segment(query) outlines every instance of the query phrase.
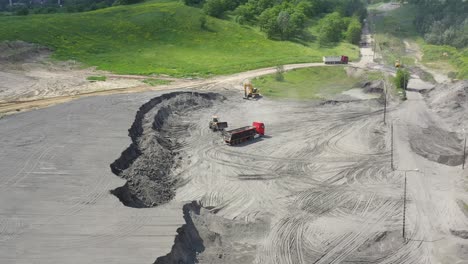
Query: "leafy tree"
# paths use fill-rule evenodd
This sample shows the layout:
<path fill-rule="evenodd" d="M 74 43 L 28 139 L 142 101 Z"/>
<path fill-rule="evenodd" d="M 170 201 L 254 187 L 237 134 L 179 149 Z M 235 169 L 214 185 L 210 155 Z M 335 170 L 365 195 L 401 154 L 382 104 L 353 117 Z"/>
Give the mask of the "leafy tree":
<path fill-rule="evenodd" d="M 271 8 L 266 9 L 259 17 L 259 25 L 262 31 L 266 33 L 269 38 L 273 38 L 277 37 L 283 40 L 291 39 L 293 37 L 298 34 L 304 29 L 306 16 L 302 13 L 302 9 L 296 8 L 292 5 L 286 2 L 281 5 L 278 5 Z"/>
<path fill-rule="evenodd" d="M 318 37 L 320 44 L 325 44 L 339 42 L 342 37 L 342 32 L 344 28 L 344 24 L 342 18 L 338 12 L 334 12 L 334 13 L 326 15 L 320 22 L 319 36 Z"/>
<path fill-rule="evenodd" d="M 203 5 L 203 9 L 206 14 L 214 17 L 221 18 L 224 14 L 225 11 L 227 11 L 228 7 L 226 0 L 206 0 L 205 4 Z"/>
<path fill-rule="evenodd" d="M 361 37 L 361 30 L 362 26 L 357 17 L 353 17 L 348 26 L 347 30 L 345 34 L 345 37 L 347 41 L 353 44 L 359 44 Z"/>
<path fill-rule="evenodd" d="M 277 11 L 273 8 L 272 8 L 265 10 L 259 17 L 259 23 L 258 23 L 261 30 L 262 31 L 266 33 L 268 38 L 272 38 L 280 32 L 279 27 L 277 21 Z"/>
<path fill-rule="evenodd" d="M 183 0 L 185 4 L 185 5 L 192 6 L 197 6 L 203 4 L 204 0 Z"/>
<path fill-rule="evenodd" d="M 236 15 L 237 13 L 236 21 L 241 24 L 242 24 L 255 21 L 256 17 L 256 10 L 254 5 L 248 3 L 244 5 L 240 5 L 235 11 Z"/>

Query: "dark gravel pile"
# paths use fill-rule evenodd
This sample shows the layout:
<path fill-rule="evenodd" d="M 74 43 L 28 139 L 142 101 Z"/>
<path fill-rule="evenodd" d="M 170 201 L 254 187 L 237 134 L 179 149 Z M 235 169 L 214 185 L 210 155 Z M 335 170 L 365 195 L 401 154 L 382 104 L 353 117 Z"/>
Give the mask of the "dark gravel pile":
<path fill-rule="evenodd" d="M 212 93 L 178 92 L 173 92 L 152 99 L 140 107 L 134 122 L 129 130 L 129 135 L 132 139 L 132 143 L 110 167 L 113 173 L 127 180 L 127 183 L 123 186 L 111 191 L 115 195 L 127 206 L 140 208 L 155 206 L 171 200 L 175 194 L 175 186 L 177 179 L 171 175 L 171 170 L 176 165 L 175 156 L 179 153 L 178 149 L 179 143 L 188 129 L 191 112 L 201 108 L 207 108 L 212 106 L 215 100 L 223 100 L 222 96 Z"/>

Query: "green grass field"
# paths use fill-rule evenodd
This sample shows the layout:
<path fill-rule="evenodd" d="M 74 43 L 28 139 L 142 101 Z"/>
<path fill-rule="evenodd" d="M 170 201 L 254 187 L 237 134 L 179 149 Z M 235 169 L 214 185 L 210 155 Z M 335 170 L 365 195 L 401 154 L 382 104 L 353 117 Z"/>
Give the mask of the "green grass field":
<path fill-rule="evenodd" d="M 61 60 L 73 59 L 90 66 L 96 66 L 100 69 L 123 74 L 167 74 L 175 76 L 203 76 L 234 73 L 252 69 L 282 64 L 320 61 L 323 55 L 335 55 L 347 54 L 353 59 L 358 59 L 358 47 L 344 43 L 334 47 L 326 48 L 319 47 L 317 43 L 309 42 L 304 45 L 292 42 L 268 40 L 258 29 L 239 25 L 230 21 L 207 17 L 207 29 L 200 28 L 200 18 L 203 14 L 200 9 L 189 7 L 176 0 L 155 0 L 148 2 L 127 6 L 119 6 L 83 13 L 18 16 L 0 16 L 0 40 L 22 40 L 51 47 L 55 51 L 54 58 Z"/>
<path fill-rule="evenodd" d="M 252 82 L 254 86 L 260 89 L 260 93 L 265 96 L 275 98 L 306 99 L 323 99 L 335 95 L 352 88 L 366 77 L 358 78 L 348 77 L 344 68 L 339 66 L 329 67 L 323 66 L 325 67 L 317 67 L 293 70 L 284 73 L 284 81 L 277 81 L 274 74 L 261 77 L 254 79 Z M 378 73 L 371 73 L 372 78 L 378 78 Z"/>

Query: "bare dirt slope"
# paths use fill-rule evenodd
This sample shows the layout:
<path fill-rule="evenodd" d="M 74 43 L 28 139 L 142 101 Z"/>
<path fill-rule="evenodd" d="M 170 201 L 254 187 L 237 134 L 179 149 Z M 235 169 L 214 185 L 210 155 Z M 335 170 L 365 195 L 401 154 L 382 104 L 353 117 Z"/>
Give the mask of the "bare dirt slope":
<path fill-rule="evenodd" d="M 418 250 L 421 255 L 413 257 L 416 263 L 465 263 L 467 259 L 467 241 L 453 234 L 453 230 L 466 230 L 468 226 L 468 221 L 464 213 L 465 208 L 460 201 L 466 201 L 466 173 L 458 166 L 449 162 L 445 159 L 432 159 L 428 152 L 434 155 L 444 155 L 448 150 L 459 157 L 462 153 L 462 143 L 457 134 L 450 133 L 448 125 L 451 120 L 441 118 L 430 111 L 418 90 L 432 87 L 425 83 L 413 79 L 408 86 L 415 91 L 408 91 L 408 100 L 393 114 L 395 135 L 394 137 L 395 163 L 396 172 L 402 176 L 407 175 L 408 196 L 407 219 L 407 249 L 412 250 Z"/>
<path fill-rule="evenodd" d="M 108 74 L 107 73 L 90 69 L 84 69 L 79 65 L 71 61 L 66 62 L 50 61 L 51 51 L 43 47 L 37 45 L 19 41 L 13 42 L 4 42 L 0 43 L 0 87 L 0 103 L 48 98 L 53 97 L 78 94 L 100 90 L 124 88 L 142 85 L 141 81 L 137 79 L 121 78 L 111 78 L 105 82 L 91 82 L 86 79 L 88 76 Z"/>
<path fill-rule="evenodd" d="M 457 132 L 461 132 L 464 128 L 467 133 L 468 131 L 468 80 L 451 83 L 446 83 L 437 85 L 426 93 L 424 93 L 424 97 L 432 111 L 433 111 L 445 120 L 446 120 L 452 131 Z"/>

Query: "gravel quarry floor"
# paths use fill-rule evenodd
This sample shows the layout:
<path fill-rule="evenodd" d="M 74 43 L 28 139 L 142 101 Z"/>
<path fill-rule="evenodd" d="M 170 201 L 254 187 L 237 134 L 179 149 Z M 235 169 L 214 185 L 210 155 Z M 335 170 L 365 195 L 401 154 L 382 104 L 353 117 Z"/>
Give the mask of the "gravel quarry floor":
<path fill-rule="evenodd" d="M 90 97 L 43 109 L 16 114 L 0 119 L 1 148 L 0 161 L 0 198 L 5 202 L 0 204 L 0 263 L 195 263 L 357 263 L 467 263 L 468 246 L 464 238 L 468 225 L 462 206 L 466 201 L 465 178 L 457 160 L 459 134 L 450 132 L 444 121 L 431 110 L 417 90 L 428 86 L 416 80 L 410 84 L 409 100 L 399 105 L 391 103 L 388 120 L 394 120 L 394 172 L 391 167 L 391 121 L 383 125 L 381 99 L 303 102 L 262 98 L 256 101 L 242 99 L 240 91 L 226 90 L 228 83 L 209 88 L 212 96 L 203 91 L 164 95 L 160 92 Z M 266 136 L 237 146 L 227 146 L 222 142 L 221 135 L 208 129 L 208 122 L 215 113 L 233 129 L 259 120 L 266 124 Z M 403 195 L 405 170 L 407 182 L 406 241 L 402 239 Z M 441 153 L 449 158 L 430 158 Z M 147 185 L 152 181 L 159 181 L 158 186 Z"/>
<path fill-rule="evenodd" d="M 314 101 L 271 100 L 267 98 L 243 100 L 239 88 L 246 79 L 274 72 L 274 67 L 204 80 L 186 80 L 170 87 L 177 92 L 159 91 L 144 92 L 148 87 L 126 88 L 126 92 L 141 92 L 88 97 L 42 109 L 0 117 L 0 263 L 239 263 L 419 263 L 468 263 L 468 233 L 466 181 L 468 169 L 461 170 L 463 135 L 461 129 L 466 128 L 468 113 L 466 81 L 433 85 L 414 78 L 410 81 L 407 102 L 390 101 L 384 125 L 382 100 L 355 88 L 330 100 Z M 232 128 L 249 125 L 254 121 L 265 122 L 267 136 L 236 146 L 225 146 L 220 133 L 209 131 L 207 122 L 216 114 Z M 0 78 L 10 81 L 21 77 L 23 86 L 6 85 L 2 96 L 11 93 L 15 99 L 35 99 L 24 92 L 34 80 L 8 68 L 0 68 Z M 61 97 L 28 102 L 0 105 L 0 112 L 41 107 L 74 99 L 62 88 L 56 89 Z M 365 46 L 361 50 L 362 60 L 352 66 L 388 71 L 393 71 L 372 62 L 373 51 Z M 40 86 L 34 95 L 56 95 L 50 85 Z M 320 63 L 285 66 L 289 68 L 321 66 Z M 407 185 L 406 211 L 403 217 L 405 177 Z M 404 218 L 406 239 L 402 237 Z"/>

